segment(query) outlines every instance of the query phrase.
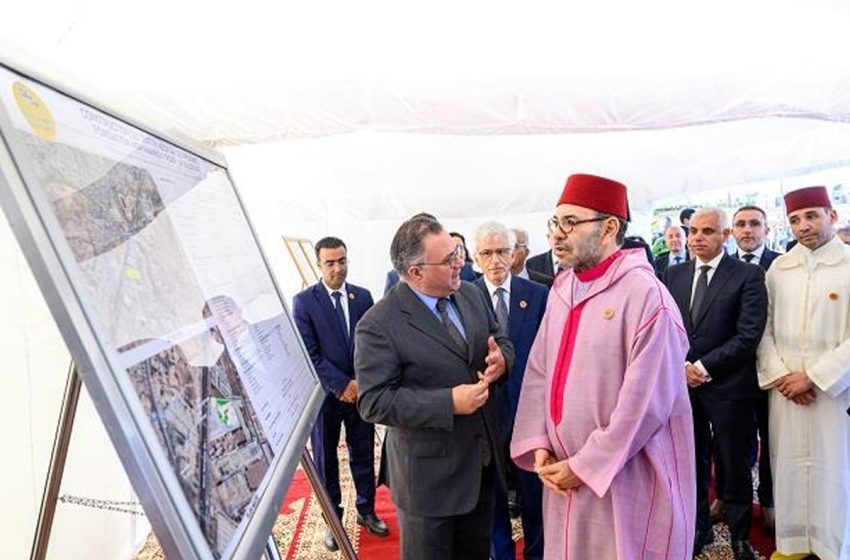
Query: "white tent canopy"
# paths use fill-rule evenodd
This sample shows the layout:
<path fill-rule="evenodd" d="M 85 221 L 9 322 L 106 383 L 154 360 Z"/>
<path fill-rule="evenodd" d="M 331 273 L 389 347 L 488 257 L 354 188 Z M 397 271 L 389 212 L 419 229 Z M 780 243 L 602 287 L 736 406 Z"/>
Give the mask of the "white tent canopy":
<path fill-rule="evenodd" d="M 807 174 L 850 166 L 850 64 L 845 54 L 850 4 L 826 0 L 687 3 L 666 0 L 530 3 L 438 0 L 420 5 L 386 0 L 311 2 L 215 2 L 195 0 L 32 0 L 7 7 L 0 21 L 0 58 L 80 89 L 117 110 L 170 133 L 193 138 L 223 149 L 285 294 L 291 297 L 300 284 L 279 243 L 280 235 L 344 237 L 352 255 L 352 280 L 380 293 L 392 233 L 403 218 L 422 209 L 435 213 L 451 228 L 470 234 L 481 221 L 495 218 L 530 230 L 533 251 L 545 249 L 541 228 L 567 174 L 580 171 L 603 174 L 628 184 L 638 232 L 645 233 L 645 213 L 659 198 L 760 181 L 802 182 Z M 27 555 L 67 358 L 29 276 L 4 224 L 0 241 L 15 274 L 0 274 L 0 294 L 12 304 L 4 332 L 4 353 L 18 374 L 11 387 L 16 458 L 0 472 L 1 495 L 14 492 L 0 515 L 0 534 L 18 558 Z M 90 550 L 126 551 L 146 529 L 144 522 L 77 509 L 60 510 L 62 553 L 52 549 L 52 557 L 85 557 L 84 527 L 115 536 Z M 102 432 L 99 442 L 76 443 L 87 447 L 69 474 L 68 492 L 124 500 L 130 492 Z M 92 480 L 118 470 L 110 485 L 92 484 Z"/>

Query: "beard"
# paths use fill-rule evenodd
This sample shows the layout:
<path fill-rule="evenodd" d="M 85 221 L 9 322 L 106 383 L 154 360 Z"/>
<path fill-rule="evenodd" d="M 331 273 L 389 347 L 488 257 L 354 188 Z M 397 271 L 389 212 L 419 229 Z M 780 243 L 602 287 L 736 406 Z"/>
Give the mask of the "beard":
<path fill-rule="evenodd" d="M 596 228 L 592 235 L 589 235 L 583 239 L 578 241 L 570 246 L 570 250 L 566 257 L 567 265 L 576 272 L 583 272 L 592 268 L 601 261 L 602 247 L 599 236 L 600 228 Z"/>

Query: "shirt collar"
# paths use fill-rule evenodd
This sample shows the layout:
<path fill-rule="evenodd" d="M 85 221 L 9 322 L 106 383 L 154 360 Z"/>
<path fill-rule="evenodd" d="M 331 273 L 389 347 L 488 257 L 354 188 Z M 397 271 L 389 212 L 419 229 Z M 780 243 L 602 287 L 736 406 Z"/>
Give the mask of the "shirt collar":
<path fill-rule="evenodd" d="M 436 307 L 437 303 L 440 298 L 433 296 L 428 295 L 421 292 L 417 290 L 408 284 L 410 288 L 416 295 L 426 306 L 430 311 L 436 313 Z M 452 302 L 452 297 L 451 295 L 447 297 Z"/>
<path fill-rule="evenodd" d="M 725 253 L 722 249 L 719 254 L 709 261 L 707 262 L 702 261 L 698 256 L 694 256 L 695 265 L 695 269 L 699 269 L 702 265 L 707 265 L 711 267 L 711 269 L 716 269 L 718 266 L 720 261 L 723 257 Z"/>
<path fill-rule="evenodd" d="M 749 252 L 743 251 L 739 246 L 737 249 L 738 258 L 740 258 L 747 254 L 752 254 L 756 258 L 760 260 L 765 250 L 765 246 L 766 245 L 762 244 L 753 251 Z"/>
<path fill-rule="evenodd" d="M 339 291 L 342 295 L 342 299 L 346 298 L 348 294 L 347 295 L 346 283 L 344 282 L 342 286 L 338 290 L 334 290 L 329 287 L 322 278 L 321 282 L 328 294 L 330 298 L 334 297 L 331 295 L 335 291 Z"/>
<path fill-rule="evenodd" d="M 490 294 L 491 298 L 495 295 L 495 291 L 500 287 L 503 288 L 508 295 L 510 295 L 510 289 L 512 274 L 509 273 L 504 282 L 501 286 L 498 286 L 492 283 L 486 276 L 486 275 L 481 277 L 483 278 L 489 294 Z"/>

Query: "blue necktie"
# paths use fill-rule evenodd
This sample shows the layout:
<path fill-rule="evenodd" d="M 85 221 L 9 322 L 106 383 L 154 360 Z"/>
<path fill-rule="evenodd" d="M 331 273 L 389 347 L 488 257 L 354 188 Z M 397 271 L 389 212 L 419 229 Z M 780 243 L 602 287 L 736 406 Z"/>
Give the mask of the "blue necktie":
<path fill-rule="evenodd" d="M 335 303 L 335 310 L 339 326 L 343 333 L 345 342 L 347 343 L 349 339 L 349 330 L 345 316 L 345 314 L 341 304 L 341 298 L 342 294 L 338 290 L 331 293 Z"/>

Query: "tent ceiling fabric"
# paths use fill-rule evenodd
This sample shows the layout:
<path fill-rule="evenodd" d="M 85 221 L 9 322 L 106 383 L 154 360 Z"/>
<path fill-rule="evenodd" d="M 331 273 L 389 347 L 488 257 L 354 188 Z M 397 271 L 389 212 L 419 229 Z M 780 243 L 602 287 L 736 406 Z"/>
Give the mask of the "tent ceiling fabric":
<path fill-rule="evenodd" d="M 590 3 L 539 2 L 531 6 L 476 0 L 460 3 L 440 0 L 417 6 L 385 0 L 274 3 L 248 0 L 235 4 L 195 0 L 134 2 L 127 0 L 34 0 L 16 6 L 16 16 L 0 19 L 0 55 L 54 77 L 95 87 L 106 103 L 165 130 L 221 147 L 263 144 L 363 132 L 443 136 L 437 149 L 474 150 L 465 156 L 476 161 L 510 146 L 529 159 L 525 171 L 542 160 L 531 147 L 540 147 L 547 156 L 541 167 L 558 169 L 557 180 L 571 170 L 597 171 L 639 185 L 646 200 L 674 192 L 735 184 L 846 164 L 850 123 L 850 68 L 843 39 L 850 24 L 850 4 L 838 1 L 720 1 L 702 5 L 664 0 L 637 3 L 606 0 Z"/>

